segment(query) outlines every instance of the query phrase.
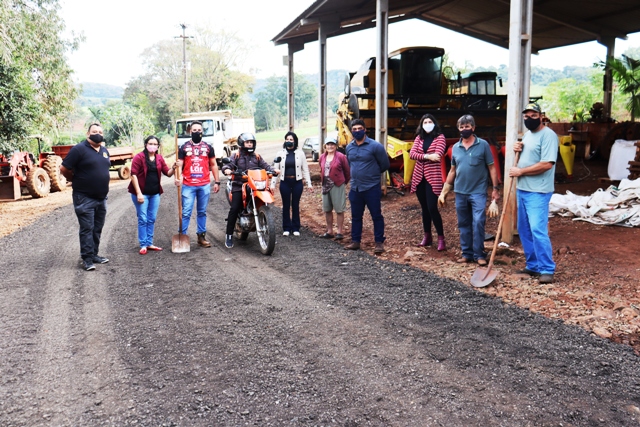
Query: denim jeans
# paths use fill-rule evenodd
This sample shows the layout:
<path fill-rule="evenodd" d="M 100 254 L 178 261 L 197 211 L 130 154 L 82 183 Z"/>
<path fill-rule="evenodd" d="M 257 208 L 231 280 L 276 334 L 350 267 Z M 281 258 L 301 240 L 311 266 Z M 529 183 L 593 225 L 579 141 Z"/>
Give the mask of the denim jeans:
<path fill-rule="evenodd" d="M 464 258 L 476 260 L 481 259 L 487 259 L 484 250 L 485 228 L 486 216 L 485 210 L 487 198 L 487 193 L 471 194 L 468 195 L 456 193 L 455 195 L 456 209 L 462 254 Z"/>
<path fill-rule="evenodd" d="M 517 190 L 517 210 L 518 218 L 517 222 L 519 235 L 525 255 L 526 263 L 526 267 L 530 270 L 544 274 L 554 274 L 556 266 L 552 256 L 552 247 L 548 232 L 548 223 L 549 205 L 552 193 L 539 193 Z"/>
<path fill-rule="evenodd" d="M 351 237 L 353 242 L 361 242 L 361 238 L 363 225 L 363 218 L 365 206 L 369 209 L 373 222 L 375 243 L 382 243 L 385 241 L 384 230 L 384 220 L 381 208 L 381 198 L 382 194 L 380 186 L 376 186 L 368 190 L 360 191 L 350 190 L 349 197 L 351 205 L 352 222 Z"/>
<path fill-rule="evenodd" d="M 75 212 L 79 222 L 79 230 L 80 252 L 83 260 L 89 260 L 98 255 L 101 233 L 106 219 L 107 203 L 107 199 L 94 199 L 83 194 L 74 192 L 72 198 Z"/>
<path fill-rule="evenodd" d="M 302 180 L 297 181 L 296 179 L 286 178 L 280 182 L 280 191 L 282 202 L 282 206 L 283 222 L 282 220 L 283 231 L 295 232 L 300 230 L 300 202 L 303 191 L 303 184 Z"/>
<path fill-rule="evenodd" d="M 131 197 L 136 210 L 138 222 L 138 235 L 139 243 L 141 248 L 151 246 L 153 242 L 155 222 L 160 201 L 160 194 L 152 195 L 143 195 L 144 201 L 143 203 L 139 203 L 135 194 L 131 194 Z"/>
<path fill-rule="evenodd" d="M 194 204 L 196 201 L 197 217 L 197 234 L 206 233 L 207 208 L 210 196 L 211 186 L 210 184 L 202 186 L 190 186 L 182 184 L 182 233 L 186 234 L 189 226 Z"/>

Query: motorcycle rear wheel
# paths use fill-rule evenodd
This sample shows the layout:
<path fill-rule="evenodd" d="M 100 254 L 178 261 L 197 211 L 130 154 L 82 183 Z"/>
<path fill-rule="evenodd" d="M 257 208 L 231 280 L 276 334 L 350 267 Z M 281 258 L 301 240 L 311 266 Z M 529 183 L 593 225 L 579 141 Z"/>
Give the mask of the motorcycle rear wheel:
<path fill-rule="evenodd" d="M 262 254 L 267 255 L 271 255 L 275 247 L 276 239 L 275 226 L 275 222 L 271 208 L 269 205 L 264 205 L 259 208 L 258 217 L 258 229 L 263 231 L 262 233 L 258 232 L 258 238 Z"/>

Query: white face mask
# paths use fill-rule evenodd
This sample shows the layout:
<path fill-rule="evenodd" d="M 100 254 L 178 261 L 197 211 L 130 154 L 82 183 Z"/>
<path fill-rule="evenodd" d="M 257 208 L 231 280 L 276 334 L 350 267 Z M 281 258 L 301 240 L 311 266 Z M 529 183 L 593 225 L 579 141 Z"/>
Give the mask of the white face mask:
<path fill-rule="evenodd" d="M 434 123 L 425 123 L 427 124 L 423 124 L 423 128 L 425 131 L 425 132 L 429 133 L 433 130 L 435 126 Z"/>

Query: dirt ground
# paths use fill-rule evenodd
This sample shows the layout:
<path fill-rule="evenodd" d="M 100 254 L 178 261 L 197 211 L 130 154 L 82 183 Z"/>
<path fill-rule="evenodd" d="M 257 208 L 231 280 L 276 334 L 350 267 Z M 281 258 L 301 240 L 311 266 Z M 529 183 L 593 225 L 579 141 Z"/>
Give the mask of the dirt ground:
<path fill-rule="evenodd" d="M 495 264 L 500 272 L 495 283 L 478 291 L 498 297 L 507 302 L 551 318 L 557 318 L 571 324 L 577 324 L 601 337 L 632 346 L 635 352 L 640 355 L 640 289 L 637 278 L 640 274 L 640 260 L 637 243 L 640 239 L 640 229 L 610 226 L 602 226 L 555 216 L 550 221 L 550 230 L 557 266 L 556 280 L 553 285 L 540 286 L 535 279 L 514 273 L 524 267 L 524 257 L 518 241 L 508 249 L 498 249 Z M 382 203 L 386 224 L 386 252 L 381 258 L 398 263 L 408 265 L 445 277 L 468 283 L 477 266 L 455 264 L 460 254 L 454 202 L 450 201 L 441 211 L 444 222 L 448 251 L 438 252 L 433 248 L 420 248 L 415 245 L 421 238 L 420 206 L 415 196 L 407 191 L 404 196 L 390 190 Z M 25 195 L 20 201 L 0 203 L 0 238 L 35 221 L 38 217 L 71 202 L 70 190 L 60 193 L 53 193 L 47 198 L 35 199 Z M 598 188 L 605 188 L 612 184 L 606 181 L 606 164 L 600 160 L 586 162 L 576 159 L 574 182 L 556 183 L 556 192 L 563 194 L 567 191 L 583 195 L 591 194 Z M 310 163 L 315 188 L 313 193 L 307 191 L 303 194 L 302 223 L 317 235 L 323 234 L 325 227 L 321 209 L 318 164 Z M 370 219 L 366 220 L 363 238 L 364 249 L 373 254 L 373 241 Z M 498 218 L 487 220 L 487 233 L 495 234 Z M 349 242 L 350 213 L 347 209 L 344 245 Z M 113 172 L 111 181 L 115 184 L 122 183 Z M 562 175 L 564 167 L 558 164 L 558 176 Z M 493 241 L 486 242 L 488 252 L 492 249 Z"/>
<path fill-rule="evenodd" d="M 335 426 L 348 427 L 371 426 L 636 426 L 640 419 L 640 359 L 629 346 L 613 343 L 573 325 L 535 313 L 545 304 L 564 309 L 544 314 L 562 313 L 583 326 L 625 327 L 619 319 L 604 323 L 602 310 L 611 310 L 621 320 L 632 302 L 613 285 L 595 287 L 581 279 L 578 268 L 564 268 L 580 259 L 605 255 L 578 248 L 572 227 L 565 228 L 567 253 L 557 259 L 564 269 L 557 283 L 547 288 L 511 275 L 511 259 L 521 262 L 517 252 L 500 255 L 505 261 L 497 284 L 480 293 L 467 283 L 473 267 L 453 264 L 457 249 L 451 211 L 445 210 L 449 251 L 440 254 L 414 247 L 419 229 L 413 196 L 388 195 L 384 203 L 388 226 L 389 252 L 380 257 L 371 256 L 371 236 L 365 236 L 366 251 L 346 251 L 338 243 L 318 237 L 317 192 L 305 196 L 305 227 L 300 237 L 283 237 L 278 223 L 278 240 L 273 256 L 260 255 L 255 235 L 229 249 L 224 248 L 224 221 L 229 207 L 221 194 L 213 196 L 208 209 L 208 237 L 214 245 L 206 250 L 195 245 L 193 221 L 190 230 L 191 252 L 174 255 L 168 248 L 177 227 L 176 188 L 165 180 L 154 241 L 166 250 L 139 256 L 135 212 L 124 181 L 112 180 L 106 220 L 99 253 L 112 259 L 91 273 L 79 268 L 77 224 L 70 201 L 70 191 L 44 199 L 0 204 L 3 232 L 0 238 L 0 326 L 0 426 Z M 605 283 L 595 278 L 619 274 L 613 267 L 590 280 L 596 285 Z M 406 251 L 414 251 L 417 269 L 407 265 Z M 627 305 L 619 310 L 607 305 L 615 298 Z M 505 301 L 490 296 L 501 292 Z"/>

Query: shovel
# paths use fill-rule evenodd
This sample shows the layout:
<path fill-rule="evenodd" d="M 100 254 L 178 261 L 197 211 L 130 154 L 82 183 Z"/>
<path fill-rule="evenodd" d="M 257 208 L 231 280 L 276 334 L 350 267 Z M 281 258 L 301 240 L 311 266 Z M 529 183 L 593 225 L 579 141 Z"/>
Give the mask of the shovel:
<path fill-rule="evenodd" d="M 471 278 L 471 283 L 473 287 L 480 288 L 485 287 L 491 284 L 496 278 L 498 274 L 498 270 L 492 270 L 497 248 L 501 237 L 502 228 L 504 220 L 506 208 L 507 208 L 514 184 L 516 179 L 512 178 L 504 200 L 503 207 L 498 226 L 490 259 L 486 268 L 478 267 Z M 520 152 L 517 152 L 515 158 L 514 165 L 517 165 L 520 156 Z"/>
<path fill-rule="evenodd" d="M 181 186 L 178 186 L 177 192 L 178 196 L 179 227 L 179 234 L 173 235 L 172 238 L 172 253 L 185 253 L 190 252 L 190 241 L 188 235 L 182 233 L 182 214 L 181 191 Z M 175 138 L 175 150 L 176 162 L 178 159 L 178 136 L 176 133 Z M 176 179 L 180 180 L 180 168 L 175 168 Z"/>

